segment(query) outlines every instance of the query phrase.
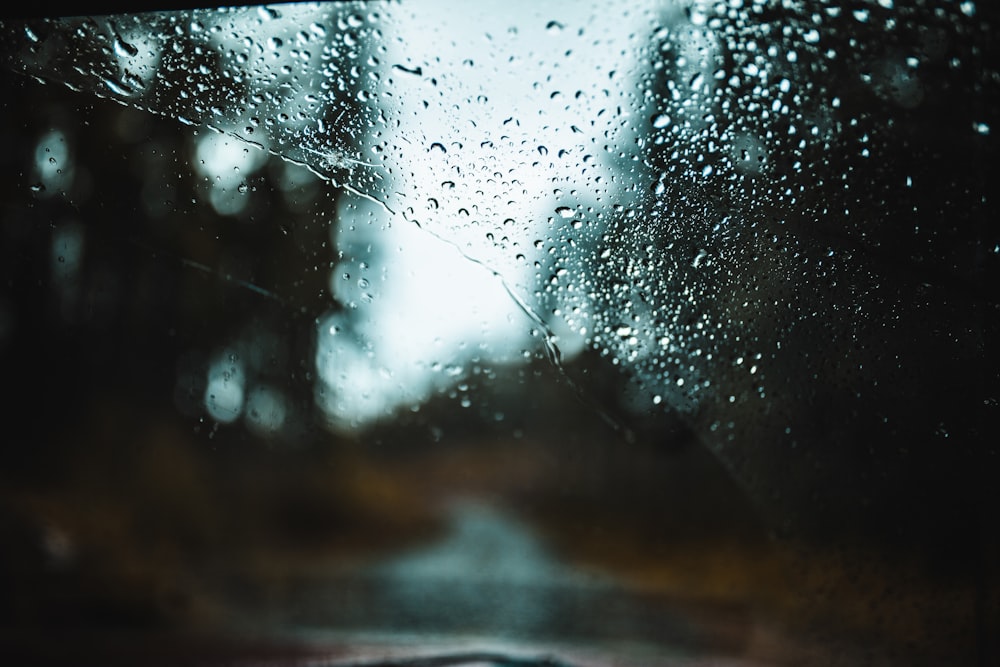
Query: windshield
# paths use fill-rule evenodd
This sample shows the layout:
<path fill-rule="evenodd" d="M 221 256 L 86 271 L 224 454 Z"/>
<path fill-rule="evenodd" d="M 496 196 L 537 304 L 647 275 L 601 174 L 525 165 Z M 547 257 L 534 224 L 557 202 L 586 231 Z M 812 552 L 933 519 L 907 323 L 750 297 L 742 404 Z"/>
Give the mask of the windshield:
<path fill-rule="evenodd" d="M 416 637 L 468 637 L 610 655 L 677 655 L 798 665 L 806 654 L 877 655 L 878 664 L 986 664 L 997 650 L 996 446 L 1000 237 L 994 208 L 1000 83 L 992 13 L 982 3 L 939 0 L 834 2 L 708 1 L 444 3 L 426 2 L 321 2 L 3 19 L 1 130 L 5 144 L 0 350 L 9 385 L 0 520 L 9 533 L 7 628 L 133 627 L 296 642 L 307 636 L 340 646 Z M 19 656 L 38 649 L 27 639 L 10 645 Z"/>

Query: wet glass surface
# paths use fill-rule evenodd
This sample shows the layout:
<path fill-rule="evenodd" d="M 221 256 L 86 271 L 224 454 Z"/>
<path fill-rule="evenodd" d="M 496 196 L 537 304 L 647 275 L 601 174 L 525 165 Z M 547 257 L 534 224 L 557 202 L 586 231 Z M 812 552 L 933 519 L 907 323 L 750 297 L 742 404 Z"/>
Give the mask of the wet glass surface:
<path fill-rule="evenodd" d="M 569 664 L 991 664 L 998 656 L 997 438 L 1000 235 L 995 208 L 1000 94 L 994 10 L 975 2 L 733 2 L 545 3 L 342 2 L 10 18 L 2 19 L 3 218 L 0 222 L 0 358 L 7 382 L 0 488 L 2 650 L 36 664 L 184 661 L 338 661 L 495 650 L 509 656 L 555 655 Z"/>

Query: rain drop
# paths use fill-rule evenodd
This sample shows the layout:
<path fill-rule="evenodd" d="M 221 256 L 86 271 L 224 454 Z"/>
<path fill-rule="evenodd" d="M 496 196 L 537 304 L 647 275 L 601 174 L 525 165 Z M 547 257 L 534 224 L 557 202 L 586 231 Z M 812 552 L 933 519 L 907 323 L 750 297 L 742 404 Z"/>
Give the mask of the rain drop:
<path fill-rule="evenodd" d="M 407 67 L 398 63 L 391 67 L 398 72 L 402 72 L 405 74 L 411 74 L 414 76 L 424 76 L 424 71 L 422 67 Z"/>
<path fill-rule="evenodd" d="M 114 41 L 114 52 L 120 57 L 133 57 L 138 55 L 138 49 L 134 46 L 123 40 L 121 37 L 116 35 Z"/>

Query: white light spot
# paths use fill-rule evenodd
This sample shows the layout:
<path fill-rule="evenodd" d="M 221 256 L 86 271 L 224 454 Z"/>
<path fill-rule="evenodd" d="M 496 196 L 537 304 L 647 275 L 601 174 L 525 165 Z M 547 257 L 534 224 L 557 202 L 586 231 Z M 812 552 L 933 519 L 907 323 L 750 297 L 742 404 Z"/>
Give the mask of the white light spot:
<path fill-rule="evenodd" d="M 206 410 L 211 417 L 221 423 L 232 423 L 242 414 L 245 394 L 245 376 L 242 364 L 232 351 L 225 351 L 210 365 L 204 397 L 204 402 Z"/>

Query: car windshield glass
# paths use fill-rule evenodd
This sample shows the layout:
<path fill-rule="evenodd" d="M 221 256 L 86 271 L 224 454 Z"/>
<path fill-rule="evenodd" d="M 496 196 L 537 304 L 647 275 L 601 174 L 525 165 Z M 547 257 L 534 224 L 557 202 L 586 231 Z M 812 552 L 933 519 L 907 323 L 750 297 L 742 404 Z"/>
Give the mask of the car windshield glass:
<path fill-rule="evenodd" d="M 0 559 L 13 578 L 8 627 L 37 629 L 130 623 L 295 639 L 304 628 L 331 637 L 474 636 L 624 651 L 643 646 L 767 662 L 816 651 L 974 664 L 996 657 L 998 551 L 996 513 L 1000 235 L 996 212 L 1000 85 L 993 14 L 982 2 L 934 0 L 800 3 L 774 0 L 403 2 L 317 2 L 2 19 L 0 134 L 5 145 L 0 254 L 0 357 L 10 386 L 0 520 L 19 547 Z"/>

